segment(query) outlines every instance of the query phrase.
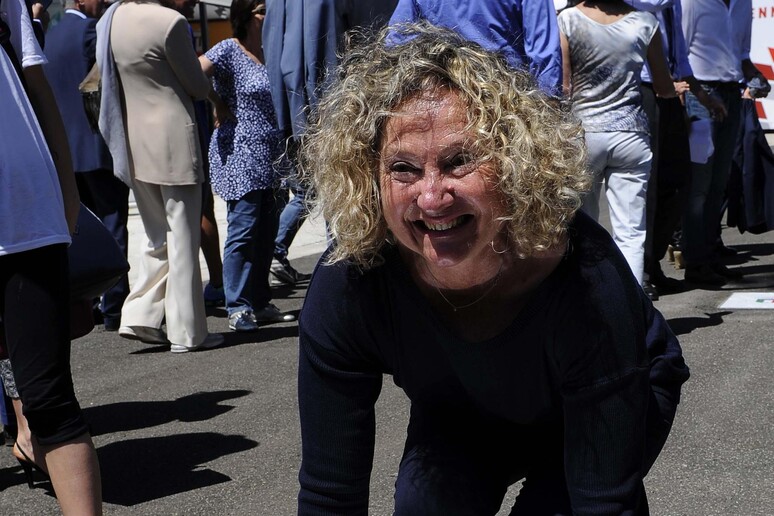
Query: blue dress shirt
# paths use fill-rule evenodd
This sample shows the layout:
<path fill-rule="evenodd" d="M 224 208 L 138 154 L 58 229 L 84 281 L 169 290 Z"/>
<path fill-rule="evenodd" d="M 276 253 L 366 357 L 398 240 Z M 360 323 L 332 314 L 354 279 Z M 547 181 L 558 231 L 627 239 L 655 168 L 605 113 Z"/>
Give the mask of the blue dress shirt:
<path fill-rule="evenodd" d="M 488 50 L 502 53 L 512 67 L 525 68 L 536 78 L 541 89 L 548 93 L 558 95 L 561 91 L 562 69 L 559 32 L 553 0 L 462 0 L 458 1 L 442 0 L 400 0 L 389 23 L 394 24 L 426 20 L 433 24 L 456 30 L 465 38 L 481 45 Z"/>

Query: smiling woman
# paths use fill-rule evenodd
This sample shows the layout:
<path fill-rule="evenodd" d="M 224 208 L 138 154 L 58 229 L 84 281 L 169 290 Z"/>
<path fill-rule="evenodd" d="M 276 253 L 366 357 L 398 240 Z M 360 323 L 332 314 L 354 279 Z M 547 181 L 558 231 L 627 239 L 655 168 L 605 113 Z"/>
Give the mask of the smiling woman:
<path fill-rule="evenodd" d="M 312 277 L 300 321 L 299 400 L 303 446 L 298 514 L 366 514 L 374 441 L 374 408 L 384 374 L 391 374 L 412 403 L 407 440 L 396 483 L 395 515 L 496 514 L 509 484 L 526 477 L 511 514 L 648 514 L 642 480 L 667 438 L 687 371 L 677 339 L 641 290 L 607 231 L 577 211 L 588 180 L 581 129 L 561 103 L 544 95 L 525 72 L 509 68 L 502 58 L 446 30 L 422 24 L 396 28 L 410 37 L 392 45 L 389 31 L 347 55 L 304 140 L 302 160 L 335 240 Z"/>
<path fill-rule="evenodd" d="M 388 45 L 351 48 L 342 65 L 348 72 L 319 105 L 317 123 L 311 125 L 308 132 L 305 170 L 314 175 L 322 211 L 338 243 L 331 260 L 349 258 L 366 267 L 378 262 L 378 251 L 388 235 L 380 204 L 380 192 L 376 170 L 387 120 L 408 113 L 408 103 L 428 103 L 429 97 L 439 99 L 443 92 L 454 93 L 460 103 L 462 121 L 471 138 L 466 141 L 466 156 L 481 162 L 488 161 L 497 173 L 491 180 L 497 183 L 507 207 L 502 215 L 510 245 L 519 254 L 528 255 L 551 248 L 563 238 L 564 227 L 580 204 L 580 196 L 591 185 L 585 170 L 585 152 L 580 125 L 569 113 L 569 107 L 539 92 L 530 74 L 509 68 L 504 59 L 495 58 L 479 46 L 439 29 L 429 29 L 435 34 L 431 49 L 401 44 L 402 53 Z M 461 47 L 452 49 L 450 37 Z"/>
<path fill-rule="evenodd" d="M 433 268 L 451 267 L 461 262 L 484 260 L 492 255 L 489 243 L 497 241 L 499 248 L 507 247 L 507 236 L 499 219 L 506 211 L 497 188 L 492 163 L 475 160 L 468 148 L 475 137 L 467 129 L 466 111 L 458 94 L 446 90 L 409 100 L 385 125 L 381 143 L 379 175 L 385 221 L 394 238 Z"/>

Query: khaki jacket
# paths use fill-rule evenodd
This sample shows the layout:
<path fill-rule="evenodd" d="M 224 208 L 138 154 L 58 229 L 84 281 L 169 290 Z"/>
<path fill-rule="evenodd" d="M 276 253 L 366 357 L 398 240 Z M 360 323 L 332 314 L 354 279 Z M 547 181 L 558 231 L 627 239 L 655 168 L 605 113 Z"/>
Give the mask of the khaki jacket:
<path fill-rule="evenodd" d="M 117 8 L 112 20 L 110 41 L 122 91 L 122 106 L 128 144 L 129 167 L 132 178 L 152 184 L 181 185 L 202 183 L 204 177 L 203 166 L 196 128 L 193 99 L 205 99 L 210 89 L 210 81 L 202 71 L 193 47 L 188 24 L 184 17 L 152 0 L 127 2 Z"/>

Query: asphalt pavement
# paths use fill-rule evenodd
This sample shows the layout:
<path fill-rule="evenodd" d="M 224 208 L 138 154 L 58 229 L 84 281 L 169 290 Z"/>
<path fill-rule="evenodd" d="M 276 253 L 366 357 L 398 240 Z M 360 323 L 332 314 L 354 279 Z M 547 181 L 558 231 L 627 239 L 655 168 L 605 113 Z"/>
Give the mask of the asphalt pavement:
<path fill-rule="evenodd" d="M 226 345 L 211 351 L 174 355 L 165 348 L 125 340 L 100 328 L 73 343 L 72 364 L 77 393 L 89 421 L 100 458 L 106 515 L 295 515 L 300 445 L 296 395 L 297 327 L 295 323 L 264 326 L 254 335 L 228 332 L 225 310 L 215 309 L 208 312 L 209 329 L 226 335 Z M 734 229 L 724 229 L 725 242 L 742 251 L 734 266 L 745 272 L 745 279 L 715 290 L 690 289 L 682 293 L 664 296 L 656 303 L 678 335 L 693 376 L 683 388 L 683 398 L 669 441 L 646 481 L 652 515 L 765 516 L 774 514 L 774 310 L 722 310 L 717 307 L 733 292 L 774 292 L 774 240 L 771 235 L 741 235 Z M 393 486 L 404 440 L 408 405 L 401 391 L 387 379 L 377 407 L 377 443 L 371 493 L 371 515 L 391 515 Z M 0 514 L 17 516 L 59 513 L 48 482 L 29 490 L 21 470 L 8 449 L 0 450 Z M 302 272 L 311 272 L 326 242 L 322 222 L 313 219 L 302 231 L 291 253 L 292 264 Z M 305 288 L 275 288 L 275 304 L 296 314 L 301 309 Z M 136 213 L 132 217 L 132 247 L 139 249 L 139 221 Z M 518 485 L 509 491 L 500 514 L 505 514 L 517 491 Z M 664 260 L 666 274 L 682 279 L 682 274 Z"/>

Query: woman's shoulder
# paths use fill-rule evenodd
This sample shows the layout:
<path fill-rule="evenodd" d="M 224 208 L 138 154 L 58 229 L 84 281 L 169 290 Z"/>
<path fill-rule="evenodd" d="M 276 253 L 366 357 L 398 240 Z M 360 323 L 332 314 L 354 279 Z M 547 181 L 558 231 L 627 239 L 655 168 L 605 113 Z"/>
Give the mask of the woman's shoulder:
<path fill-rule="evenodd" d="M 205 56 L 209 59 L 214 62 L 218 58 L 233 53 L 237 46 L 236 41 L 232 38 L 228 38 L 218 42 L 205 52 Z"/>
<path fill-rule="evenodd" d="M 346 293 L 352 297 L 345 302 L 351 302 L 356 298 L 363 298 L 376 295 L 374 291 L 379 289 L 387 273 L 389 266 L 393 259 L 392 255 L 388 252 L 383 263 L 367 270 L 352 261 L 346 260 L 331 262 L 332 247 L 329 247 L 319 260 L 312 277 L 307 298 L 318 293 L 325 295 Z"/>
<path fill-rule="evenodd" d="M 631 20 L 649 33 L 655 33 L 655 31 L 659 26 L 658 20 L 654 14 L 650 12 L 634 10 L 626 16 Z"/>
<path fill-rule="evenodd" d="M 586 308 L 592 311 L 616 312 L 624 314 L 636 311 L 641 304 L 641 290 L 628 264 L 607 230 L 583 212 L 578 212 L 569 227 L 571 252 L 570 257 L 571 267 L 581 286 L 583 296 L 587 303 Z"/>
<path fill-rule="evenodd" d="M 577 7 L 573 6 L 562 9 L 557 15 L 557 19 L 559 22 L 560 26 L 564 23 L 574 20 L 581 14 Z"/>
<path fill-rule="evenodd" d="M 313 273 L 305 299 L 304 308 L 316 314 L 350 320 L 357 319 L 370 319 L 385 313 L 393 290 L 400 281 L 392 271 L 396 266 L 393 254 L 388 251 L 382 263 L 368 269 L 364 269 L 356 263 L 346 260 L 330 263 L 331 247 L 321 256 Z"/>
<path fill-rule="evenodd" d="M 353 263 L 344 261 L 329 264 L 330 248 L 319 260 L 311 279 L 299 320 L 299 327 L 304 339 L 316 342 L 320 345 L 352 350 L 375 349 L 379 348 L 383 337 L 389 333 L 388 305 L 390 284 L 386 270 L 388 265 L 384 264 L 365 271 Z"/>
<path fill-rule="evenodd" d="M 644 367 L 647 362 L 645 346 L 649 323 L 645 296 L 622 255 L 606 230 L 585 214 L 579 212 L 570 226 L 572 250 L 569 257 L 567 286 L 563 287 L 571 298 L 566 299 L 564 324 L 557 330 L 559 335 L 556 353 L 561 356 L 560 364 L 564 364 L 564 379 L 577 386 L 590 385 L 602 379 L 616 377 L 623 373 Z"/>

